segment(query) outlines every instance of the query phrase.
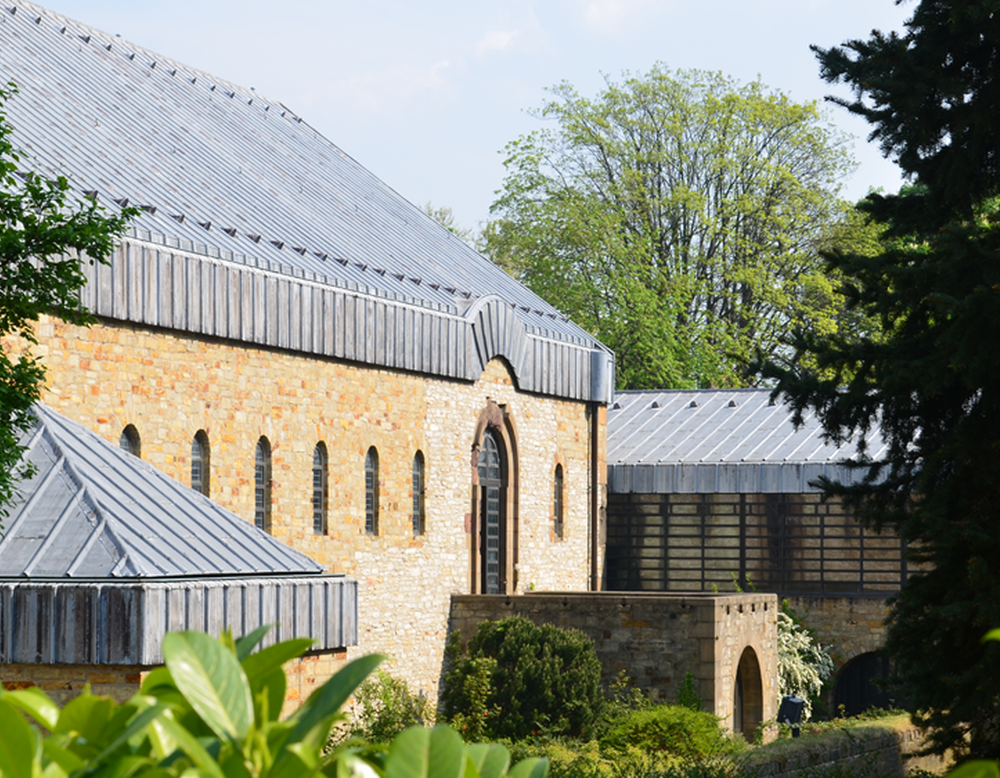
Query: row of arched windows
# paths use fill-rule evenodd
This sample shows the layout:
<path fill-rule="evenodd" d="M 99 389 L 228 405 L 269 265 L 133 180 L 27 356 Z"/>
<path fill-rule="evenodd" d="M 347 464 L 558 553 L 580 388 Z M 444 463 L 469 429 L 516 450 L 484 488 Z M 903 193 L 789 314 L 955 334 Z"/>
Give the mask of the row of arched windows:
<path fill-rule="evenodd" d="M 263 531 L 271 533 L 271 445 L 263 435 L 256 444 L 254 462 L 254 525 Z M 312 465 L 312 513 L 314 534 L 325 535 L 328 531 L 327 513 L 328 509 L 328 455 L 325 443 L 319 442 L 314 449 Z M 371 535 L 379 535 L 379 457 L 375 447 L 370 447 L 365 457 L 365 533 Z M 191 487 L 207 497 L 210 492 L 210 446 L 207 432 L 199 429 L 192 442 L 190 463 Z M 425 466 L 423 454 L 418 450 L 413 459 L 412 478 L 413 501 L 412 506 L 412 528 L 414 535 L 424 535 L 426 522 L 425 505 Z M 138 431 L 134 425 L 128 424 L 119 438 L 119 447 L 137 457 L 141 456 L 141 443 Z"/>

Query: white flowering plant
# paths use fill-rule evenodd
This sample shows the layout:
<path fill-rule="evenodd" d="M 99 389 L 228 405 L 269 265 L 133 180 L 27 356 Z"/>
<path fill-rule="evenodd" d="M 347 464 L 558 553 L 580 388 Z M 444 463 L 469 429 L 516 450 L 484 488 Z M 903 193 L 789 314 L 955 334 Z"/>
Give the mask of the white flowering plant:
<path fill-rule="evenodd" d="M 784 695 L 794 695 L 804 700 L 803 720 L 809 720 L 812 711 L 811 702 L 821 691 L 824 681 L 834 673 L 834 662 L 827 651 L 794 615 L 783 608 L 777 615 L 778 665 L 778 690 L 779 698 Z"/>

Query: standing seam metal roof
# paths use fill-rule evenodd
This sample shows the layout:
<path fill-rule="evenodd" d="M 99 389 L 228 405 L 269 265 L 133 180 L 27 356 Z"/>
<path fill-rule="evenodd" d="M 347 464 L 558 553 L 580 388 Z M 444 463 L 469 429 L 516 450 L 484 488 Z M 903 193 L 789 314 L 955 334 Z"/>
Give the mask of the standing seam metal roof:
<path fill-rule="evenodd" d="M 96 192 L 99 200 L 112 208 L 126 202 L 144 208 L 134 234 L 217 255 L 221 252 L 253 265 L 261 261 L 323 276 L 399 299 L 460 310 L 472 300 L 495 294 L 510 303 L 529 330 L 598 348 L 591 336 L 412 205 L 280 103 L 27 2 L 0 7 L 0 68 L 21 90 L 5 105 L 16 144 L 27 153 L 29 166 L 69 178 L 79 195 Z"/>
<path fill-rule="evenodd" d="M 839 446 L 824 440 L 822 427 L 815 415 L 807 414 L 798 430 L 794 427 L 790 408 L 783 402 L 772 403 L 769 389 L 740 390 L 631 391 L 615 393 L 615 402 L 608 408 L 608 446 L 609 480 L 613 492 L 798 492 L 817 491 L 810 483 L 822 475 L 839 480 L 857 478 L 857 471 L 849 471 L 842 463 L 855 455 L 856 445 L 850 440 Z M 869 455 L 877 460 L 884 452 L 884 444 L 876 434 L 870 442 Z"/>
<path fill-rule="evenodd" d="M 39 423 L 27 438 L 25 460 L 36 468 L 33 476 L 18 483 L 18 493 L 0 540 L 0 578 L 67 579 L 108 579 L 320 574 L 323 566 L 260 531 L 248 522 L 56 412 L 39 404 L 33 409 Z"/>

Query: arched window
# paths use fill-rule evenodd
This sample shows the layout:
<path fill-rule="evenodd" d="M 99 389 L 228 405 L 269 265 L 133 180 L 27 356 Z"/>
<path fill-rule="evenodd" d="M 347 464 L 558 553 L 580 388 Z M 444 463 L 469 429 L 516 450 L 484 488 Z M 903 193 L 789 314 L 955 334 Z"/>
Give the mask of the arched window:
<path fill-rule="evenodd" d="M 481 493 L 480 545 L 481 561 L 481 592 L 485 594 L 500 594 L 506 591 L 506 542 L 505 501 L 506 473 L 500 447 L 493 430 L 488 429 L 484 432 L 478 465 L 478 474 Z"/>
<path fill-rule="evenodd" d="M 556 538 L 562 539 L 564 531 L 564 484 L 563 469 L 561 464 L 557 464 L 555 469 L 553 495 L 553 531 Z"/>
<path fill-rule="evenodd" d="M 267 438 L 262 436 L 257 443 L 255 454 L 255 511 L 254 522 L 256 527 L 270 534 L 271 528 L 271 448 Z"/>
<path fill-rule="evenodd" d="M 365 462 L 365 496 L 366 500 L 365 513 L 365 529 L 367 535 L 378 535 L 379 511 L 379 470 L 378 453 L 374 446 L 367 451 Z"/>
<path fill-rule="evenodd" d="M 208 437 L 204 430 L 199 430 L 193 439 L 191 453 L 191 485 L 194 490 L 209 497 L 210 487 L 210 447 Z"/>
<path fill-rule="evenodd" d="M 423 535 L 425 531 L 425 515 L 424 492 L 425 487 L 424 458 L 421 452 L 417 451 L 413 459 L 412 476 L 412 527 L 414 536 Z"/>
<path fill-rule="evenodd" d="M 124 429 L 120 437 L 119 444 L 120 448 L 137 457 L 141 457 L 141 443 L 138 431 L 134 425 L 128 424 Z"/>
<path fill-rule="evenodd" d="M 314 451 L 312 471 L 313 479 L 313 493 L 312 497 L 313 517 L 313 532 L 317 535 L 325 535 L 327 531 L 327 513 L 328 483 L 327 466 L 328 460 L 326 446 L 321 442 L 316 445 Z"/>

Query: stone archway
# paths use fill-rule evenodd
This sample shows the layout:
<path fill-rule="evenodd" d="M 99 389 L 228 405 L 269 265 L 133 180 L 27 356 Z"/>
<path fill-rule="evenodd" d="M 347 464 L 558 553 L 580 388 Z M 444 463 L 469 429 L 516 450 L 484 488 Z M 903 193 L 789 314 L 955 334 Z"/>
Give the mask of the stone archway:
<path fill-rule="evenodd" d="M 852 658 L 842 667 L 837 675 L 833 693 L 834 712 L 839 713 L 842 708 L 845 715 L 857 715 L 875 707 L 884 709 L 900 706 L 885 687 L 879 685 L 891 675 L 889 659 L 881 652 L 872 651 L 863 653 Z"/>
<path fill-rule="evenodd" d="M 743 651 L 737 666 L 734 687 L 733 714 L 733 732 L 741 734 L 748 742 L 752 742 L 757 729 L 763 721 L 763 687 L 759 661 L 753 648 L 747 646 Z"/>
<path fill-rule="evenodd" d="M 506 406 L 488 400 L 478 419 L 472 449 L 472 510 L 470 514 L 471 558 L 470 591 L 481 594 L 513 594 L 517 590 L 518 526 L 518 464 L 516 428 Z"/>

